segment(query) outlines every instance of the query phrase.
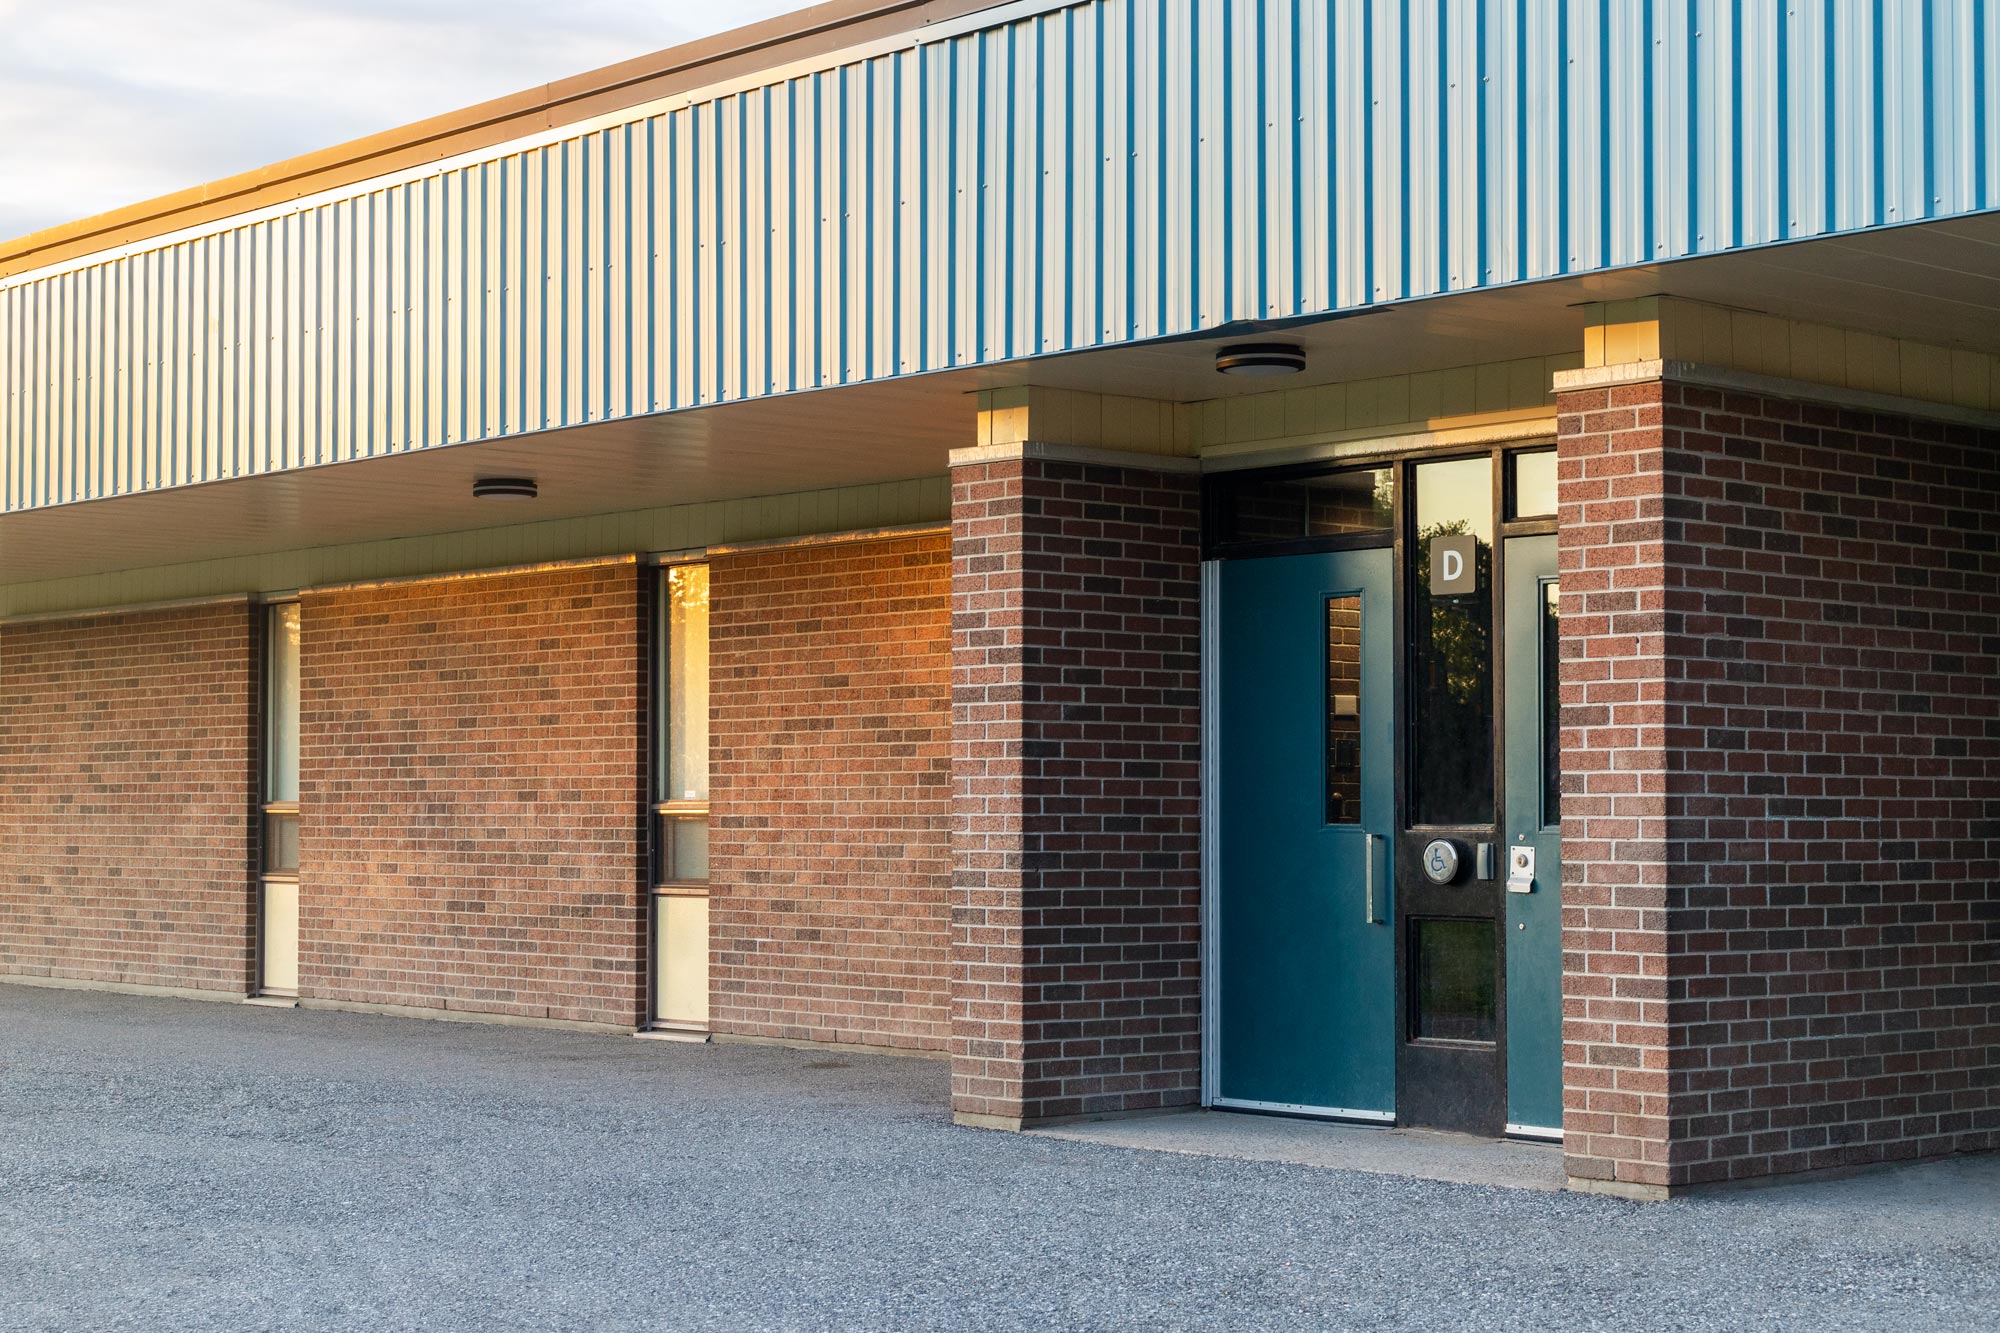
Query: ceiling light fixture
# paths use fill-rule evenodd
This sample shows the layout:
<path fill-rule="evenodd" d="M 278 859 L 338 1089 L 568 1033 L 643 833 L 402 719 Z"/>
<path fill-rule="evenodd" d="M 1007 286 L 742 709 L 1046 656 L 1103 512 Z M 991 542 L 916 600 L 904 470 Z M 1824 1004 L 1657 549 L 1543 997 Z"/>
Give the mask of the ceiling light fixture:
<path fill-rule="evenodd" d="M 538 498 L 538 485 L 534 478 L 510 477 L 482 477 L 474 480 L 471 492 L 476 499 L 525 500 Z"/>
<path fill-rule="evenodd" d="M 1216 354 L 1216 368 L 1218 372 L 1233 375 L 1263 377 L 1297 373 L 1305 369 L 1306 359 L 1302 348 L 1294 344 L 1278 343 L 1246 343 L 1222 347 Z"/>

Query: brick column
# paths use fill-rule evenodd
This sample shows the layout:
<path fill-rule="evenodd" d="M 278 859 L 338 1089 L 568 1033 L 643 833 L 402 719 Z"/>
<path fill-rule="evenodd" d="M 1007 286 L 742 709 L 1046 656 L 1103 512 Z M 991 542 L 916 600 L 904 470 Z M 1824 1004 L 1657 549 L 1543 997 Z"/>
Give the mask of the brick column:
<path fill-rule="evenodd" d="M 2000 784 L 2000 432 L 1807 402 L 1811 391 L 1726 391 L 1669 378 L 1559 394 L 1564 788 L 1565 1146 L 1573 1181 L 1616 1192 L 1656 1196 L 1706 1182 L 2000 1146 L 2000 826 L 1992 815 Z"/>
<path fill-rule="evenodd" d="M 1012 1128 L 1038 1121 L 1195 1103 L 1199 1095 L 1199 558 L 1197 486 L 1193 476 L 1057 461 L 1028 454 L 953 470 L 952 1001 L 953 1107 L 961 1121 Z"/>

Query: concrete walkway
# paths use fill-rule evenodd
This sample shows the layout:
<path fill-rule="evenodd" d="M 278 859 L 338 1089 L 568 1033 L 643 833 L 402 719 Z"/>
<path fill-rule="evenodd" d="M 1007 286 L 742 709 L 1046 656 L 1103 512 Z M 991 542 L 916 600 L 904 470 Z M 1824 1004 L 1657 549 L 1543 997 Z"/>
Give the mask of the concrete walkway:
<path fill-rule="evenodd" d="M 695 1046 L 535 1030 L 0 986 L 0 1330 L 897 1329 L 1776 1329 L 1991 1330 L 2000 1325 L 2000 1159 L 1972 1159 L 1837 1181 L 1652 1204 L 1251 1160 L 959 1128 L 946 1115 L 947 1070 L 936 1062 L 745 1046 Z M 1269 1122 L 1254 1132 L 1290 1136 L 1318 1127 Z"/>
<path fill-rule="evenodd" d="M 1147 1117 L 1071 1124 L 1030 1131 L 1046 1137 L 1124 1148 L 1172 1152 L 1252 1161 L 1277 1162 L 1454 1183 L 1538 1190 L 1562 1190 L 1566 1183 L 1561 1148 L 1547 1144 L 1492 1140 L 1412 1129 L 1392 1129 L 1232 1112 L 1188 1112 Z"/>

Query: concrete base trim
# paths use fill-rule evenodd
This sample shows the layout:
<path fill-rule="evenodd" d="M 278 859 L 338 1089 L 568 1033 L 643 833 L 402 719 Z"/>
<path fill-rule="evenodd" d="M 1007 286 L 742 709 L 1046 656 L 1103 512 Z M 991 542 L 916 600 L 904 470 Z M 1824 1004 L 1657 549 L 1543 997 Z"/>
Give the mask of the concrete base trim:
<path fill-rule="evenodd" d="M 772 1046 L 792 1049 L 942 1061 L 950 1061 L 950 1051 L 846 1042 L 830 1042 L 711 1031 L 710 1037 L 715 1043 Z"/>
<path fill-rule="evenodd" d="M 486 1011 L 309 998 L 300 998 L 297 1007 L 307 1010 L 348 1012 L 439 1021 L 540 1028 L 606 1034 L 628 1035 L 632 1030 L 629 1025 L 588 1021 L 504 1014 Z"/>
<path fill-rule="evenodd" d="M 1569 1187 L 1575 1191 L 1651 1201 L 1760 1190 L 1845 1180 L 1892 1172 L 1907 1167 L 1996 1155 L 1993 1150 L 1973 1150 L 1891 1158 L 1878 1161 L 1727 1179 L 1698 1181 L 1668 1187 L 1571 1177 Z"/>
<path fill-rule="evenodd" d="M 172 998 L 233 1003 L 241 1003 L 248 997 L 245 991 L 215 990 L 160 986 L 80 978 L 72 978 L 21 973 L 0 974 L 0 983 L 49 989 L 82 990 L 160 998 Z"/>
<path fill-rule="evenodd" d="M 1573 1192 L 1593 1194 L 1644 1202 L 1661 1202 L 1673 1197 L 1677 1193 L 1666 1186 L 1568 1176 L 1565 1188 Z"/>
<path fill-rule="evenodd" d="M 1000 1130 L 1011 1132 L 1028 1132 L 1059 1127 L 1132 1121 L 1164 1116 L 1183 1115 L 1201 1109 L 1192 1102 L 1168 1106 L 1084 1113 L 1046 1117 L 997 1116 L 979 1113 L 953 1111 L 954 1123 L 970 1127 Z"/>
<path fill-rule="evenodd" d="M 1025 1127 L 1025 1123 L 1021 1117 L 1000 1116 L 960 1111 L 952 1112 L 953 1123 L 959 1126 L 1007 1132 L 1021 1132 Z"/>

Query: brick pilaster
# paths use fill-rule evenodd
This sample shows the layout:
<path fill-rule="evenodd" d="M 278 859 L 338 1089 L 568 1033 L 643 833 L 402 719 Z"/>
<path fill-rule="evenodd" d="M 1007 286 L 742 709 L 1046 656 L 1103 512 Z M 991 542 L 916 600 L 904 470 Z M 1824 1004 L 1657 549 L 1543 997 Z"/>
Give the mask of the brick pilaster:
<path fill-rule="evenodd" d="M 1559 395 L 1563 667 L 1566 1149 L 1574 1178 L 1654 1193 L 1705 1182 L 2000 1146 L 2000 748 L 2000 433 L 1668 380 Z"/>
<path fill-rule="evenodd" d="M 1190 1103 L 1199 1096 L 1199 561 L 1197 487 L 1192 477 L 1032 458 L 960 466 L 953 476 L 953 1105 L 960 1117 L 1004 1125 Z"/>

